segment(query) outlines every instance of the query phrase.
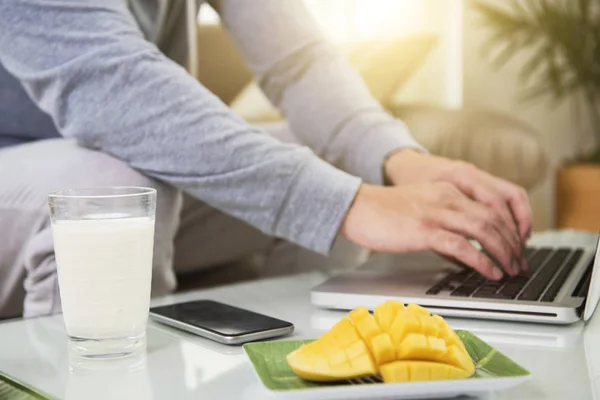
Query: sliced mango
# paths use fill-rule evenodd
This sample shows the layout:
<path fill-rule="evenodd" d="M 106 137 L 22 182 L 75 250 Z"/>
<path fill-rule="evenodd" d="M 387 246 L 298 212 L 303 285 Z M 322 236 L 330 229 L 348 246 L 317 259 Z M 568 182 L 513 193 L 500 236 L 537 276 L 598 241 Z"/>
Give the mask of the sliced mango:
<path fill-rule="evenodd" d="M 442 360 L 449 364 L 453 365 L 466 371 L 471 375 L 475 372 L 475 366 L 472 360 L 467 352 L 454 345 L 450 345 L 447 352 L 441 359 Z"/>
<path fill-rule="evenodd" d="M 387 301 L 375 308 L 374 313 L 375 318 L 379 325 L 382 330 L 387 332 L 389 329 L 396 315 L 397 310 L 401 308 L 404 309 L 404 305 L 398 302 L 391 301 Z"/>
<path fill-rule="evenodd" d="M 395 348 L 392 341 L 391 336 L 387 333 L 382 333 L 372 338 L 370 342 L 371 344 L 370 348 L 375 362 L 378 366 L 395 360 Z"/>
<path fill-rule="evenodd" d="M 314 341 L 289 354 L 287 360 L 293 371 L 302 378 L 315 381 L 334 381 L 372 375 L 380 373 L 385 382 L 401 382 L 467 378 L 475 372 L 475 366 L 462 342 L 454 330 L 439 315 L 432 315 L 424 308 L 414 304 L 406 306 L 396 301 L 387 301 L 375 308 L 373 315 L 364 306 L 353 310 L 330 330 Z"/>
<path fill-rule="evenodd" d="M 408 311 L 416 315 L 420 315 L 429 317 L 431 314 L 428 310 L 416 304 L 408 304 L 406 308 L 407 310 Z"/>
<path fill-rule="evenodd" d="M 371 357 L 371 353 L 353 325 L 348 318 L 343 318 L 327 332 L 315 341 L 305 345 L 287 356 L 287 361 L 294 373 L 304 379 L 312 381 L 331 381 L 342 380 L 377 374 L 377 369 Z"/>
<path fill-rule="evenodd" d="M 370 339 L 382 333 L 382 331 L 374 317 L 372 316 L 366 308 L 362 307 L 349 312 L 349 317 L 359 334 L 366 342 L 370 342 Z"/>
<path fill-rule="evenodd" d="M 392 337 L 393 340 L 396 346 L 399 346 L 402 341 L 408 334 L 413 333 L 420 333 L 421 329 L 421 324 L 418 317 L 412 313 L 404 309 L 398 310 L 394 319 L 388 331 Z"/>
<path fill-rule="evenodd" d="M 374 316 L 370 314 L 368 310 L 364 307 L 360 307 L 350 312 L 349 317 L 362 339 L 367 345 L 376 364 L 379 365 L 394 360 L 395 354 L 395 349 L 390 335 L 383 332 Z"/>
<path fill-rule="evenodd" d="M 438 315 L 433 315 L 432 318 L 435 321 L 439 328 L 438 336 L 442 338 L 450 345 L 454 345 L 460 348 L 466 353 L 466 349 L 463 343 L 460 339 L 456 333 L 447 323 L 443 318 Z"/>
<path fill-rule="evenodd" d="M 445 341 L 435 337 L 427 336 L 420 334 L 409 334 L 401 343 L 396 352 L 396 360 L 412 360 L 435 361 L 441 360 L 446 355 L 447 349 Z"/>
<path fill-rule="evenodd" d="M 443 363 L 424 361 L 396 361 L 380 366 L 380 372 L 383 379 L 386 383 L 399 382 L 410 382 L 436 380 L 457 379 L 469 378 L 470 374 L 466 371 Z"/>
<path fill-rule="evenodd" d="M 431 336 L 435 336 L 437 337 L 440 332 L 440 327 L 432 317 L 428 315 L 429 316 L 420 315 L 418 317 L 421 329 L 421 331 L 424 335 Z"/>

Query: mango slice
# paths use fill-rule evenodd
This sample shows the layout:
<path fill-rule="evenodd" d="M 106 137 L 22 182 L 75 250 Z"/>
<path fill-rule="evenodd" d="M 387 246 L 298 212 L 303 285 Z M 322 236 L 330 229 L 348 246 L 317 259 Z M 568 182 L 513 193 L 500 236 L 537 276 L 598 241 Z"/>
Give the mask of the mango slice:
<path fill-rule="evenodd" d="M 396 315 L 396 312 L 400 309 L 404 309 L 404 305 L 402 303 L 395 301 L 389 300 L 384 303 L 378 306 L 374 311 L 374 315 L 381 329 L 385 331 L 388 331 Z"/>
<path fill-rule="evenodd" d="M 443 318 L 438 315 L 433 315 L 432 318 L 437 324 L 440 330 L 439 333 L 439 337 L 443 338 L 448 344 L 454 345 L 460 348 L 465 352 L 467 351 L 464 345 L 458 336 L 455 332 L 447 323 Z"/>
<path fill-rule="evenodd" d="M 377 369 L 372 359 L 371 353 L 353 325 L 348 318 L 344 318 L 315 341 L 305 345 L 287 356 L 287 360 L 294 373 L 304 379 L 312 381 L 335 381 L 377 374 Z"/>
<path fill-rule="evenodd" d="M 368 310 L 364 307 L 360 307 L 350 312 L 349 317 L 361 337 L 368 347 L 376 364 L 379 365 L 394 360 L 395 350 L 390 335 L 382 331 L 374 316 L 370 314 Z"/>
<path fill-rule="evenodd" d="M 397 361 L 385 364 L 380 367 L 380 372 L 385 382 L 410 382 L 436 380 L 455 379 L 462 379 L 470 376 L 468 372 L 462 369 L 442 363 L 425 361 Z"/>
<path fill-rule="evenodd" d="M 353 310 L 314 342 L 305 345 L 287 356 L 288 364 L 297 375 L 310 381 L 335 381 L 380 374 L 385 382 L 401 382 L 467 378 L 475 373 L 475 366 L 462 342 L 456 333 L 441 316 L 430 314 L 428 310 L 415 304 L 405 305 L 396 301 L 387 301 L 375 308 L 373 315 L 364 306 Z"/>
<path fill-rule="evenodd" d="M 382 333 L 372 338 L 370 342 L 371 346 L 370 347 L 374 360 L 377 365 L 381 365 L 395 360 L 395 349 L 391 337 L 388 333 Z"/>

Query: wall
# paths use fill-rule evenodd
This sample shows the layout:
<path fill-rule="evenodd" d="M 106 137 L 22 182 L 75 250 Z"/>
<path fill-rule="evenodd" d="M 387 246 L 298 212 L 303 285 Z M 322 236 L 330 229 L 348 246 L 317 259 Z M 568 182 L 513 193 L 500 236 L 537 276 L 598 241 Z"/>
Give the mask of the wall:
<path fill-rule="evenodd" d="M 549 102 L 539 101 L 533 104 L 524 104 L 519 98 L 521 94 L 518 77 L 524 56 L 516 58 L 500 70 L 495 69 L 481 54 L 481 47 L 490 33 L 482 24 L 476 13 L 469 6 L 469 1 L 465 0 L 463 19 L 463 102 L 465 107 L 488 108 L 507 113 L 529 124 L 539 131 L 545 147 L 554 165 L 572 156 L 580 149 L 586 148 L 592 144 L 590 135 L 585 133 L 585 129 L 578 128 L 581 122 L 574 111 L 576 100 L 572 99 L 557 106 L 552 106 Z M 531 200 L 534 211 L 535 230 L 548 229 L 554 225 L 554 192 L 553 188 L 554 168 L 543 184 L 532 192 Z M 488 0 L 496 5 L 500 1 Z"/>
<path fill-rule="evenodd" d="M 305 0 L 309 9 L 316 18 L 327 37 L 335 43 L 342 43 L 360 40 L 390 37 L 400 37 L 425 34 L 435 36 L 438 42 L 427 58 L 425 63 L 396 95 L 396 100 L 404 102 L 430 103 L 455 108 L 462 106 L 462 60 L 461 56 L 462 36 L 462 0 Z"/>
<path fill-rule="evenodd" d="M 423 34 L 437 37 L 437 43 L 428 56 L 424 64 L 396 94 L 395 99 L 401 102 L 424 103 L 434 104 L 454 108 L 462 107 L 462 74 L 462 30 L 463 0 L 304 0 L 307 7 L 328 39 L 337 44 L 351 43 L 357 41 L 390 37 L 403 37 Z M 219 16 L 205 3 L 200 9 L 198 20 L 203 25 L 219 23 Z"/>
<path fill-rule="evenodd" d="M 454 108 L 460 108 L 463 104 L 463 71 L 462 58 L 463 0 L 420 0 L 421 11 L 418 28 L 413 33 L 430 34 L 435 35 L 438 41 L 435 48 L 430 53 L 425 63 L 405 85 L 401 87 L 395 98 L 398 102 L 415 103 L 425 103 Z"/>

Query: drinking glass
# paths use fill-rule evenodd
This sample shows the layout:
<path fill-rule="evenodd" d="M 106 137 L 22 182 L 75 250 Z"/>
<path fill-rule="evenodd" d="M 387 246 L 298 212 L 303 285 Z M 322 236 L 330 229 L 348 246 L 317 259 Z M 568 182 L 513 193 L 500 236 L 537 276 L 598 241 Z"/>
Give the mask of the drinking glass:
<path fill-rule="evenodd" d="M 105 358 L 125 356 L 142 352 L 146 349 L 146 329 L 149 310 L 155 223 L 156 189 L 141 187 L 99 187 L 95 188 L 70 189 L 53 192 L 48 195 L 62 309 L 70 346 L 82 357 Z"/>

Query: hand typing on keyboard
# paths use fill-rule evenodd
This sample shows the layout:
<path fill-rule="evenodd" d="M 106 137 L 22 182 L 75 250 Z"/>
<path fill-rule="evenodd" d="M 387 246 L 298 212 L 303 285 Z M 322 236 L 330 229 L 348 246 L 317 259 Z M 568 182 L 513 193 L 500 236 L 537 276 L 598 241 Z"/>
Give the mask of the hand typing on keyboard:
<path fill-rule="evenodd" d="M 503 220 L 484 206 L 472 200 L 450 184 L 442 182 L 392 187 L 391 188 L 362 184 L 355 200 L 341 228 L 341 233 L 356 244 L 377 251 L 388 252 L 433 251 L 471 267 L 489 279 L 500 279 L 504 274 L 491 259 L 497 260 L 499 266 L 510 275 L 518 274 L 523 254 L 523 249 L 517 236 Z M 479 251 L 466 238 L 474 238 L 485 248 L 486 252 Z"/>
<path fill-rule="evenodd" d="M 385 173 L 395 185 L 430 182 L 447 182 L 453 185 L 468 197 L 489 208 L 507 224 L 518 236 L 523 248 L 530 235 L 532 227 L 532 221 L 531 210 L 527 194 L 523 188 L 481 170 L 469 163 L 421 153 L 410 149 L 406 149 L 393 154 L 385 164 Z"/>
<path fill-rule="evenodd" d="M 522 253 L 531 230 L 531 212 L 525 191 L 511 183 L 495 177 L 470 164 L 425 154 L 409 149 L 403 149 L 388 157 L 384 166 L 385 177 L 396 187 L 380 187 L 363 184 L 347 214 L 340 231 L 351 241 L 372 250 L 387 252 L 403 252 L 431 250 L 474 269 L 487 278 L 499 280 L 505 273 L 514 276 L 527 269 Z M 469 243 L 468 239 L 475 239 L 486 250 L 482 253 Z"/>

